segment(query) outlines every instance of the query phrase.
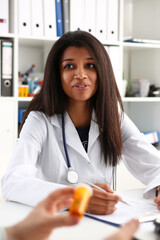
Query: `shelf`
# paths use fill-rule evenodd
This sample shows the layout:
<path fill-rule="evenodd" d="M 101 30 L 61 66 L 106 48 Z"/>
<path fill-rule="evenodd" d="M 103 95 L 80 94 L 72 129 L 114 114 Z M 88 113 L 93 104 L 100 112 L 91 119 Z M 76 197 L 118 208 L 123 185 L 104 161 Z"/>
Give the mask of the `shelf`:
<path fill-rule="evenodd" d="M 149 48 L 155 48 L 160 49 L 160 44 L 154 44 L 142 43 L 124 42 L 123 45 L 125 48 L 134 48 L 134 51 L 137 47 L 137 49 L 142 48 L 146 48 L 144 49 Z"/>
<path fill-rule="evenodd" d="M 10 97 L 4 97 L 6 96 L 2 97 L 4 96 L 0 96 L 0 100 L 1 102 L 4 101 L 4 102 L 7 101 L 12 101 L 16 99 L 12 96 Z"/>
<path fill-rule="evenodd" d="M 18 97 L 18 101 L 21 102 L 29 102 L 34 98 L 32 97 Z"/>
<path fill-rule="evenodd" d="M 160 97 L 123 97 L 122 100 L 124 102 L 160 102 Z M 18 97 L 18 101 L 21 102 L 29 102 L 34 98 L 32 97 Z M 8 98 L 11 99 L 12 99 L 12 97 Z"/>
<path fill-rule="evenodd" d="M 160 97 L 123 97 L 122 100 L 124 102 L 152 102 L 150 103 L 155 102 L 160 102 Z M 34 97 L 18 97 L 18 102 L 30 102 L 33 98 Z M 8 98 L 10 97 L 4 99 L 11 99 L 9 100 L 13 99 L 12 97 Z M 0 100 L 2 99 L 4 98 L 0 98 Z"/>
<path fill-rule="evenodd" d="M 21 36 L 19 35 L 18 37 L 19 43 L 22 47 L 23 45 L 28 46 L 37 46 L 35 47 L 39 46 L 37 47 L 41 46 L 39 47 L 47 46 L 49 44 L 53 44 L 54 41 L 55 43 L 56 39 L 57 41 L 59 37 L 50 38 L 44 37 L 38 37 L 38 38 L 33 36 L 29 37 L 31 36 Z"/>
<path fill-rule="evenodd" d="M 9 34 L 0 34 L 0 38 L 10 38 L 8 39 L 12 38 L 15 38 L 16 36 L 16 35 L 12 33 L 7 33 Z"/>
<path fill-rule="evenodd" d="M 160 102 L 160 97 L 126 97 L 122 98 L 122 101 L 125 102 Z"/>
<path fill-rule="evenodd" d="M 118 48 L 121 44 L 121 42 L 119 41 L 114 42 L 106 41 L 102 41 L 104 42 L 101 41 L 103 45 L 106 46 L 118 46 Z"/>
<path fill-rule="evenodd" d="M 19 43 L 20 45 L 31 46 L 45 46 L 49 43 L 52 43 L 58 40 L 60 38 L 58 37 L 49 38 L 47 37 L 27 36 L 17 35 L 18 39 L 19 39 Z M 112 42 L 108 41 L 105 41 L 104 40 L 103 45 L 110 46 L 118 46 L 118 48 L 121 44 L 121 42 L 120 41 Z"/>

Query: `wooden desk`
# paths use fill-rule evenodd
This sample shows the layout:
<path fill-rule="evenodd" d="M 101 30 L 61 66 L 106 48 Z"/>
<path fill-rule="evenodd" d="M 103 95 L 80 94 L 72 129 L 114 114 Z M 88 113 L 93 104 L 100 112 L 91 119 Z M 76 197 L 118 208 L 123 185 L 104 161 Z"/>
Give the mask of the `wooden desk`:
<path fill-rule="evenodd" d="M 98 221 L 86 217 L 85 216 L 77 226 L 69 227 L 64 227 L 56 229 L 54 231 L 51 235 L 50 239 L 59 240 L 101 240 L 105 238 L 110 235 L 118 229 L 114 227 Z M 0 204 L 0 226 L 7 226 L 12 225 L 23 219 L 32 209 L 32 208 L 24 205 L 13 202 L 5 202 L 1 201 Z M 143 199 L 142 194 L 143 190 L 141 189 L 137 189 L 139 190 L 129 190 L 121 192 L 124 195 L 126 195 L 132 198 L 140 200 L 146 202 L 151 202 L 151 200 L 149 200 Z M 137 239 L 144 240 L 156 240 L 157 238 L 154 232 L 137 232 L 135 236 Z"/>

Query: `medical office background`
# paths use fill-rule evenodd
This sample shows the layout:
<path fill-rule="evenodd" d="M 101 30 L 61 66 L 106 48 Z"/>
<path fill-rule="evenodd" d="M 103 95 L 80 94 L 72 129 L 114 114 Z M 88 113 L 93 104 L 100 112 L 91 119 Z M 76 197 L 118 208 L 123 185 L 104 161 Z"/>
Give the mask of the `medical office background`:
<path fill-rule="evenodd" d="M 125 110 L 128 115 L 141 131 L 145 133 L 146 138 L 159 149 L 160 119 L 160 30 L 159 26 L 160 4 L 160 0 L 57 0 L 0 0 L 0 89 L 0 177 L 2 177 L 7 166 L 13 150 L 18 138 L 18 130 L 24 111 L 33 97 L 40 89 L 43 82 L 43 73 L 46 59 L 50 49 L 54 42 L 66 31 L 80 29 L 87 31 L 96 36 L 104 45 L 110 57 L 113 67 L 116 79 L 123 101 Z M 117 176 L 117 189 L 130 189 L 144 187 L 141 183 L 133 177 L 121 163 L 118 167 Z"/>

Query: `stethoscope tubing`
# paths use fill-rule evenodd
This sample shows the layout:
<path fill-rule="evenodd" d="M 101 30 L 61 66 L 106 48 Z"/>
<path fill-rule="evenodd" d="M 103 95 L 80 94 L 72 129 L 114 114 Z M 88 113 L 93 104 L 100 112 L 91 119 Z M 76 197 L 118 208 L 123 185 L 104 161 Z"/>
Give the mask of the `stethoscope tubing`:
<path fill-rule="evenodd" d="M 66 144 L 65 129 L 64 117 L 62 114 L 62 128 L 63 142 L 64 149 L 66 157 L 67 163 L 68 168 L 71 168 L 71 166 L 68 153 Z"/>
<path fill-rule="evenodd" d="M 62 130 L 63 144 L 66 157 L 67 164 L 68 168 L 68 172 L 71 168 L 72 169 L 68 153 L 67 148 L 66 141 L 65 130 L 65 126 L 64 117 L 62 114 Z M 112 171 L 113 185 L 113 187 L 112 185 L 114 192 L 116 189 L 116 167 L 114 162 L 113 164 Z M 73 171 L 77 172 L 74 170 L 73 170 Z M 71 181 L 70 183 L 72 183 Z M 77 174 L 78 176 L 78 173 Z"/>

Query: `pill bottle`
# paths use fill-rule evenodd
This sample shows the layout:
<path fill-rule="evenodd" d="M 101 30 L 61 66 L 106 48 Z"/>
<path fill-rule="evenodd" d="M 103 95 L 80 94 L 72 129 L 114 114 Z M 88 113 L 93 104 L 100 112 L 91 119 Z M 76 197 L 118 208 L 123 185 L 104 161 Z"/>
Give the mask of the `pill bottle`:
<path fill-rule="evenodd" d="M 89 185 L 85 184 L 80 184 L 82 185 L 77 186 L 76 190 L 74 194 L 73 201 L 69 210 L 69 214 L 72 215 L 76 216 L 80 218 L 82 218 L 87 208 L 89 200 L 93 193 L 93 191 L 91 187 Z"/>

